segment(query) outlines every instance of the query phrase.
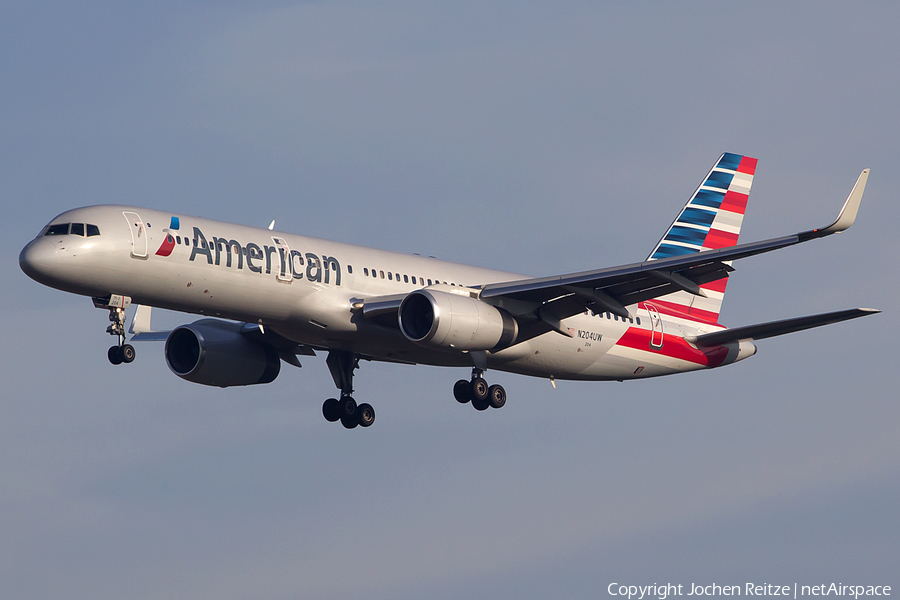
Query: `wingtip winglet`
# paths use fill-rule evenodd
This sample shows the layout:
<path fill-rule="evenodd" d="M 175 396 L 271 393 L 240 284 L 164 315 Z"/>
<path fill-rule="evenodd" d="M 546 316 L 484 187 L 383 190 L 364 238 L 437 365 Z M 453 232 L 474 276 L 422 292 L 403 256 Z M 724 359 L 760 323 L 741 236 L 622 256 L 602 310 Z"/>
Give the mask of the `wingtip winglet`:
<path fill-rule="evenodd" d="M 855 221 L 865 188 L 870 169 L 867 168 L 862 171 L 841 210 L 836 220 L 830 225 L 826 227 L 815 231 L 818 237 L 829 235 L 833 233 L 839 233 L 849 228 Z"/>

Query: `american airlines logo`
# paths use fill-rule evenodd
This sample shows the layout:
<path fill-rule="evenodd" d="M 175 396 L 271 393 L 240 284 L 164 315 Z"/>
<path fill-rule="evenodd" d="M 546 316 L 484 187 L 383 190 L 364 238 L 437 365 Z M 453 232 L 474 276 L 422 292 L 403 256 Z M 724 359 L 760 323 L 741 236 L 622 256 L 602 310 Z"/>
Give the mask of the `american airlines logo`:
<path fill-rule="evenodd" d="M 242 270 L 246 267 L 250 272 L 270 274 L 274 272 L 277 279 L 283 281 L 305 278 L 312 282 L 341 286 L 341 266 L 337 258 L 325 255 L 319 256 L 310 252 L 304 253 L 291 249 L 282 237 L 272 236 L 272 245 L 250 242 L 243 244 L 234 239 L 221 238 L 213 236 L 210 241 L 199 227 L 193 227 L 192 241 L 185 237 L 185 243 L 190 245 L 191 249 L 189 260 L 193 262 L 199 257 L 205 257 L 209 265 L 221 266 Z M 170 256 L 177 242 L 171 231 L 178 231 L 180 224 L 177 217 L 173 217 L 169 228 L 165 230 L 166 236 L 155 255 Z"/>

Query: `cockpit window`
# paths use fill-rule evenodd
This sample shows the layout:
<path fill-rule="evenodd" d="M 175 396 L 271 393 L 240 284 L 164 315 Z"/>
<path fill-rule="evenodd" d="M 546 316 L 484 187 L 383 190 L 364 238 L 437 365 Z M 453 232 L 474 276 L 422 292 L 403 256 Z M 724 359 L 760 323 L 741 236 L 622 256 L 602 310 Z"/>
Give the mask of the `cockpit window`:
<path fill-rule="evenodd" d="M 65 223 L 63 224 L 54 224 L 47 227 L 42 235 L 46 236 L 65 235 L 69 234 L 90 237 L 101 235 L 98 226 L 92 224 L 74 223 Z"/>
<path fill-rule="evenodd" d="M 44 235 L 46 236 L 61 235 L 65 235 L 69 233 L 70 223 L 66 223 L 64 224 L 57 224 L 49 226 L 46 231 Z"/>

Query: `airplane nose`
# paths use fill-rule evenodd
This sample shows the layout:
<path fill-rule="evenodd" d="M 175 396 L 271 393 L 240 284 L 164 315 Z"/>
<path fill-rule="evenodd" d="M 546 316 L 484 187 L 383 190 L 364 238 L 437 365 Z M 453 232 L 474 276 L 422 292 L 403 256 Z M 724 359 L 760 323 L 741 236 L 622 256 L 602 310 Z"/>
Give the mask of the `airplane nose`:
<path fill-rule="evenodd" d="M 26 245 L 20 253 L 19 258 L 20 267 L 24 273 L 36 281 L 46 284 L 52 279 L 58 264 L 54 259 L 57 251 L 53 243 L 42 238 L 38 238 Z"/>

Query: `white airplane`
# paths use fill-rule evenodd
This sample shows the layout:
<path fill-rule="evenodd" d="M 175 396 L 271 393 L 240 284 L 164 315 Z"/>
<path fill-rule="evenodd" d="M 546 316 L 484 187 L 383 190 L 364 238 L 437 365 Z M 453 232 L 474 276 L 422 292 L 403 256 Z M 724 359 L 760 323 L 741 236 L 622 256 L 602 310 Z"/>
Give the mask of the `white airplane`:
<path fill-rule="evenodd" d="M 744 245 L 737 242 L 757 160 L 729 153 L 722 155 L 645 261 L 603 269 L 536 278 L 273 231 L 274 222 L 265 230 L 143 208 L 113 205 L 78 208 L 56 216 L 20 253 L 20 267 L 33 280 L 60 290 L 91 297 L 95 306 L 109 311 L 109 332 L 119 340 L 107 353 L 112 364 L 133 362 L 136 350 L 126 342 L 125 309 L 138 304 L 129 332 L 134 340 L 165 340 L 165 358 L 171 371 L 190 382 L 221 387 L 269 383 L 279 374 L 281 361 L 300 367 L 298 356 L 327 352 L 326 362 L 341 396 L 324 402 L 324 418 L 351 428 L 374 423 L 374 409 L 353 399 L 353 375 L 360 359 L 473 368 L 471 379 L 455 382 L 454 398 L 479 410 L 504 406 L 507 392 L 482 377 L 488 368 L 551 379 L 592 380 L 636 379 L 728 365 L 757 353 L 752 341 L 881 312 L 859 308 L 729 329 L 717 322 L 732 261 L 844 231 L 854 222 L 870 170 L 863 170 L 835 222 L 826 227 Z M 149 328 L 152 306 L 207 316 L 166 333 Z"/>

